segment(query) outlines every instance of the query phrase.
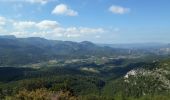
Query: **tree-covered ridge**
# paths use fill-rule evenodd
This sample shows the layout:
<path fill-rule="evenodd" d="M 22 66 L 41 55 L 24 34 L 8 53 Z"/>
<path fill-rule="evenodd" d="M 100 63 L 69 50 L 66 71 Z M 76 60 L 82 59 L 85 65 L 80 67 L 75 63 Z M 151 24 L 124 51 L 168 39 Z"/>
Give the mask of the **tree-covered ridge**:
<path fill-rule="evenodd" d="M 156 95 L 170 93 L 170 81 L 169 77 L 170 73 L 169 67 L 170 68 L 169 62 L 170 60 L 168 59 L 164 60 L 162 60 L 160 61 L 154 62 L 148 65 L 142 65 L 142 67 L 137 68 L 133 69 L 128 72 L 124 76 L 117 80 L 116 81 L 114 80 L 109 83 L 108 84 L 104 89 L 104 90 L 108 90 L 103 92 L 108 95 L 112 95 L 112 94 L 117 92 L 118 91 L 124 95 L 126 96 L 130 96 L 139 97 L 147 95 Z"/>
<path fill-rule="evenodd" d="M 58 100 L 104 100 L 102 99 L 109 100 L 146 100 L 144 99 L 152 100 L 152 98 L 159 100 L 159 99 L 168 100 L 169 94 L 168 81 L 169 83 L 169 59 L 155 61 L 148 63 L 133 63 L 128 64 L 120 63 L 124 65 L 125 73 L 119 74 L 117 78 L 112 75 L 116 75 L 117 69 L 112 69 L 107 73 L 114 73 L 116 74 L 110 74 L 110 76 L 101 75 L 106 73 L 95 73 L 86 71 L 78 70 L 78 69 L 84 65 L 79 66 L 77 70 L 75 70 L 76 67 L 72 68 L 60 67 L 61 68 L 55 67 L 50 67 L 44 68 L 44 67 L 37 69 L 28 68 L 6 67 L 2 67 L 0 71 L 5 73 L 0 73 L 2 77 L 0 79 L 1 83 L 0 84 L 0 95 L 1 99 L 10 100 L 16 99 L 17 100 L 32 100 L 29 98 L 33 98 L 36 100 L 40 100 L 42 99 L 46 100 L 54 98 L 61 98 Z M 115 65 L 114 64 L 111 59 L 112 64 L 110 62 L 109 65 Z M 103 64 L 103 66 L 107 66 L 108 62 Z M 9 70 L 9 76 L 7 74 Z M 17 71 L 17 73 L 12 73 Z M 100 68 L 100 66 L 96 66 L 98 67 Z M 9 77 L 13 76 L 12 78 Z M 122 61 L 125 62 L 125 60 Z M 122 67 L 119 68 L 122 69 Z M 11 76 L 10 75 L 11 72 Z"/>
<path fill-rule="evenodd" d="M 13 36 L 0 36 L 0 66 L 4 67 L 5 66 L 9 66 L 7 67 L 14 66 L 22 66 L 26 64 L 31 64 L 45 62 L 52 60 L 57 60 L 76 59 L 80 59 L 94 57 L 120 57 L 129 56 L 134 58 L 137 57 L 146 56 L 165 55 L 169 55 L 169 52 L 165 50 L 170 46 L 168 45 L 157 47 L 155 50 L 155 47 L 147 49 L 132 49 L 134 48 L 129 49 L 117 48 L 112 48 L 111 46 L 96 44 L 87 41 L 79 42 L 65 41 L 49 40 L 42 38 L 37 37 L 21 38 L 17 38 Z"/>
<path fill-rule="evenodd" d="M 82 42 L 60 41 L 47 40 L 42 38 L 37 38 L 33 37 L 29 38 L 1 37 L 0 38 L 0 100 L 153 100 L 152 97 L 155 100 L 168 100 L 170 91 L 170 59 L 168 53 L 162 53 L 159 50 L 155 52 L 156 49 L 147 49 L 143 50 L 133 49 L 119 49 L 104 46 L 100 46 L 87 41 Z"/>
<path fill-rule="evenodd" d="M 14 38 L 4 37 L 0 37 L 0 66 L 17 66 L 32 63 L 36 63 L 50 60 L 57 59 L 63 59 L 82 58 L 86 58 L 92 56 L 114 56 L 121 53 L 123 54 L 123 52 L 127 52 L 126 50 L 120 49 L 114 49 L 110 47 L 102 47 L 87 41 L 81 42 L 61 41 L 52 40 L 48 40 L 41 38 L 37 37 L 23 38 L 18 38 L 12 37 Z"/>

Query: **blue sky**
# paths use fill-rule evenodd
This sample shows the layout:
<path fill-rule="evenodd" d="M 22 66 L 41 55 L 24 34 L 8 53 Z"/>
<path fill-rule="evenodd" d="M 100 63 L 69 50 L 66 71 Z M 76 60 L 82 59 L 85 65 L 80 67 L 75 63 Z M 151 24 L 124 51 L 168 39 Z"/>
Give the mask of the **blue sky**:
<path fill-rule="evenodd" d="M 43 37 L 49 39 L 59 40 L 82 41 L 90 41 L 98 43 L 130 43 L 153 42 L 159 42 L 170 43 L 170 0 L 0 0 L 0 35 L 15 35 L 18 37 Z"/>

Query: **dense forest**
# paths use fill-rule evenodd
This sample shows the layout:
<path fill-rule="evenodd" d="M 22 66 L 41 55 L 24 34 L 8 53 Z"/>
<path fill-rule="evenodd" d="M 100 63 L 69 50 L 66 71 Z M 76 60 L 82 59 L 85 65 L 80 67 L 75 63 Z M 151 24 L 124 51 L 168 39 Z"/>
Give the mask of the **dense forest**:
<path fill-rule="evenodd" d="M 40 38 L 4 38 L 1 37 L 0 42 L 0 100 L 169 100 L 170 96 L 170 59 L 168 53 L 163 52 L 156 48 L 150 50 L 118 49 L 113 48 L 106 46 L 99 46 L 92 43 L 86 41 L 79 43 L 72 42 L 68 41 L 53 41 Z M 157 50 L 156 52 L 153 50 Z"/>

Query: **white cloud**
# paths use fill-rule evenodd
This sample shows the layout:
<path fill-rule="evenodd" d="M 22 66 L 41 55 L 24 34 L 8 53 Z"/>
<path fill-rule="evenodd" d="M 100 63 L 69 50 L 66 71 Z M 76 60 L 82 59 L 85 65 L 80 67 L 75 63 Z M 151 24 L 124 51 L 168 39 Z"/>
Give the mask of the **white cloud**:
<path fill-rule="evenodd" d="M 38 23 L 37 22 L 37 27 L 42 30 L 52 29 L 56 28 L 59 24 L 57 21 L 45 20 L 42 21 Z"/>
<path fill-rule="evenodd" d="M 54 39 L 58 37 L 62 37 L 73 38 L 80 37 L 88 35 L 95 34 L 103 33 L 106 31 L 102 28 L 96 28 L 80 27 L 69 27 L 65 28 L 60 26 L 59 25 L 57 21 L 45 20 L 39 22 L 27 21 L 21 21 L 15 22 L 17 21 L 10 22 L 13 23 L 13 28 L 16 30 L 10 34 L 12 34 L 20 37 L 26 37 L 26 36 L 30 37 L 30 36 L 34 37 L 34 36 L 38 37 L 38 36 L 47 38 Z M 33 33 L 32 30 L 30 33 L 29 29 L 33 29 Z M 35 29 L 37 30 L 34 30 Z"/>
<path fill-rule="evenodd" d="M 34 27 L 36 24 L 35 22 L 31 21 L 22 21 L 16 22 L 14 21 L 13 25 L 15 29 L 22 30 L 23 30 Z"/>
<path fill-rule="evenodd" d="M 16 31 L 11 33 L 11 35 L 15 35 L 19 37 L 42 37 L 50 39 L 55 39 L 59 37 L 71 38 L 75 38 L 87 36 L 91 36 L 97 34 L 104 33 L 105 31 L 104 29 L 100 28 L 100 30 L 96 28 L 97 29 L 93 28 L 89 28 L 88 27 L 88 31 L 83 31 L 87 29 L 87 28 L 83 27 L 80 28 L 76 27 L 70 27 L 66 28 L 60 27 L 56 27 L 55 29 L 45 30 L 40 30 L 33 32 L 29 32 L 31 31 L 24 29 L 26 30 L 16 30 Z"/>
<path fill-rule="evenodd" d="M 94 28 L 80 27 L 73 27 L 63 28 L 59 27 L 61 28 L 56 28 L 53 32 L 54 34 L 58 34 L 60 36 L 69 37 L 67 38 L 75 37 L 79 37 L 88 35 L 97 34 L 103 33 L 106 31 L 104 29 L 100 28 Z"/>
<path fill-rule="evenodd" d="M 82 27 L 62 27 L 57 21 L 49 20 L 43 20 L 38 22 L 34 21 L 19 21 L 11 19 L 7 19 L 3 17 L 0 17 L 1 23 L 3 26 L 6 22 L 6 26 L 7 25 L 9 26 L 7 27 L 0 26 L 0 34 L 13 35 L 17 36 L 18 37 L 43 37 L 49 39 L 57 39 L 58 37 L 65 38 L 76 38 L 80 37 L 82 38 L 88 36 L 95 36 L 100 34 L 106 32 L 106 30 L 102 28 L 98 28 Z M 2 21 L 5 19 L 5 22 Z"/>
<path fill-rule="evenodd" d="M 80 33 L 84 34 L 93 33 L 104 33 L 105 32 L 104 29 L 100 28 L 89 28 L 85 27 L 81 27 L 79 28 L 80 32 Z"/>
<path fill-rule="evenodd" d="M 53 29 L 57 27 L 59 25 L 58 22 L 49 20 L 44 20 L 39 22 L 29 21 L 13 21 L 12 24 L 13 22 L 13 27 L 18 30 L 26 30 L 32 28 L 37 28 L 41 30 L 44 30 Z"/>
<path fill-rule="evenodd" d="M 34 4 L 42 4 L 42 5 L 46 4 L 51 1 L 58 1 L 56 0 L 0 0 L 0 2 L 15 2 L 19 3 L 20 2 L 24 2 Z"/>
<path fill-rule="evenodd" d="M 124 14 L 130 12 L 130 8 L 125 8 L 120 6 L 112 5 L 109 9 L 109 11 L 113 12 L 111 13 L 120 14 Z"/>
<path fill-rule="evenodd" d="M 7 30 L 6 30 L 2 27 L 0 27 L 0 35 L 2 35 L 6 34 Z"/>
<path fill-rule="evenodd" d="M 23 31 L 17 31 L 9 33 L 10 35 L 14 35 L 18 37 L 26 37 L 31 34 L 27 33 L 29 32 Z"/>
<path fill-rule="evenodd" d="M 0 16 L 0 25 L 5 25 L 6 23 L 6 18 Z"/>
<path fill-rule="evenodd" d="M 106 31 L 104 29 L 100 28 L 94 28 L 80 27 L 71 27 L 65 28 L 61 27 L 57 27 L 54 29 L 50 32 L 49 32 L 48 36 L 50 34 L 51 37 L 52 35 L 52 38 L 60 37 L 75 38 L 81 37 L 89 35 L 98 34 L 103 33 Z"/>
<path fill-rule="evenodd" d="M 80 37 L 82 35 L 78 34 L 67 34 L 66 37 L 71 38 Z"/>
<path fill-rule="evenodd" d="M 60 4 L 58 5 L 53 9 L 52 14 L 58 15 L 62 15 L 73 16 L 77 16 L 78 14 L 78 12 L 73 10 L 66 5 L 67 4 Z"/>
<path fill-rule="evenodd" d="M 49 2 L 51 0 L 26 0 L 27 2 L 34 3 L 38 3 L 43 5 Z"/>

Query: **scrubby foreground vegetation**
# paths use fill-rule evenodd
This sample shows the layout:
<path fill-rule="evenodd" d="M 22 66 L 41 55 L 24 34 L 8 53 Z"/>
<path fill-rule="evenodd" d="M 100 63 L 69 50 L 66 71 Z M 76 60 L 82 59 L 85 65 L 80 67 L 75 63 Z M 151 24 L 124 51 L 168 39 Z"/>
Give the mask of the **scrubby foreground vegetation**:
<path fill-rule="evenodd" d="M 0 41 L 0 83 L 0 100 L 169 100 L 170 96 L 170 62 L 169 53 L 168 49 L 164 49 L 167 51 L 162 51 L 164 47 L 159 48 L 147 49 L 117 49 L 109 47 L 101 46 L 96 45 L 87 41 L 79 43 L 59 41 L 54 41 L 46 40 L 39 38 L 33 38 L 19 39 L 14 37 L 10 38 L 1 38 Z"/>

